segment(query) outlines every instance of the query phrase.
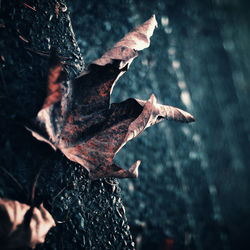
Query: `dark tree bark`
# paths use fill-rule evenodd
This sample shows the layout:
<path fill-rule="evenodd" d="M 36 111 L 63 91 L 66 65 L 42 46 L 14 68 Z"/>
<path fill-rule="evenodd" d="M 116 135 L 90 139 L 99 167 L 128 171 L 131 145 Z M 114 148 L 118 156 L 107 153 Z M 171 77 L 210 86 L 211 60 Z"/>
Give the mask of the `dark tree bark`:
<path fill-rule="evenodd" d="M 145 1 L 121 0 L 73 0 L 68 2 L 73 17 L 72 22 L 79 46 L 84 52 L 84 60 L 89 63 L 100 56 L 133 27 L 145 21 L 154 13 L 159 25 L 152 38 L 150 48 L 144 51 L 131 65 L 129 74 L 124 75 L 119 81 L 119 88 L 114 88 L 113 101 L 121 101 L 131 97 L 147 99 L 153 91 L 159 100 L 184 109 L 195 115 L 197 121 L 190 127 L 167 122 L 149 129 L 146 136 L 141 137 L 126 146 L 126 150 L 121 150 L 116 161 L 126 168 L 139 157 L 142 161 L 139 180 L 123 180 L 121 184 L 126 212 L 134 238 L 141 249 L 160 249 L 173 246 L 175 250 L 192 249 L 249 249 L 250 211 L 250 181 L 249 155 L 250 141 L 250 105 L 249 98 L 250 88 L 249 79 L 250 38 L 249 5 L 248 1 L 220 0 L 171 0 Z M 122 245 L 131 248 L 126 221 L 120 205 L 116 186 L 111 186 L 104 182 L 89 182 L 83 169 L 83 174 L 77 165 L 69 162 L 59 153 L 55 153 L 46 145 L 33 139 L 23 127 L 24 122 L 35 116 L 42 105 L 46 92 L 46 78 L 48 63 L 46 58 L 25 50 L 24 47 L 48 51 L 48 42 L 59 48 L 61 55 L 74 58 L 65 61 L 73 66 L 66 65 L 72 76 L 79 72 L 81 58 L 75 58 L 71 51 L 75 47 L 70 36 L 64 34 L 69 28 L 66 14 L 60 10 L 57 20 L 55 13 L 55 1 L 24 1 L 37 9 L 36 13 L 19 1 L 2 0 L 1 11 L 9 15 L 0 21 L 1 41 L 1 53 L 0 114 L 1 166 L 5 167 L 25 188 L 25 192 L 1 168 L 0 195 L 27 202 L 33 181 L 39 167 L 43 166 L 38 183 L 36 202 L 44 200 L 46 206 L 60 223 L 48 236 L 50 246 L 69 248 L 74 245 L 72 241 L 85 242 L 85 248 L 106 248 L 94 242 L 97 238 L 93 232 L 97 230 L 105 245 L 109 244 L 109 236 L 99 232 L 112 225 L 111 232 Z M 16 29 L 20 31 L 29 44 L 19 38 Z M 112 222 L 114 213 L 119 219 Z M 124 229 L 120 227 L 124 220 Z M 97 216 L 96 211 L 102 215 Z"/>
<path fill-rule="evenodd" d="M 28 123 L 30 119 L 34 118 L 41 107 L 46 96 L 47 86 L 48 57 L 51 47 L 55 47 L 64 62 L 64 66 L 70 77 L 76 76 L 83 69 L 83 60 L 73 32 L 68 10 L 64 1 L 46 0 L 28 1 L 1 1 L 1 41 L 0 45 L 1 51 L 1 57 L 0 114 L 1 118 L 0 131 L 0 140 L 1 144 L 0 153 L 0 196 L 20 201 L 29 204 L 32 186 L 39 171 L 40 175 L 36 186 L 35 205 L 42 202 L 55 219 L 57 225 L 48 233 L 46 243 L 37 248 L 42 249 L 133 249 L 133 243 L 130 232 L 120 194 L 120 189 L 118 183 L 115 179 L 108 179 L 100 181 L 90 181 L 86 172 L 82 167 L 66 159 L 61 153 L 53 151 L 48 144 L 37 141 L 23 126 Z"/>

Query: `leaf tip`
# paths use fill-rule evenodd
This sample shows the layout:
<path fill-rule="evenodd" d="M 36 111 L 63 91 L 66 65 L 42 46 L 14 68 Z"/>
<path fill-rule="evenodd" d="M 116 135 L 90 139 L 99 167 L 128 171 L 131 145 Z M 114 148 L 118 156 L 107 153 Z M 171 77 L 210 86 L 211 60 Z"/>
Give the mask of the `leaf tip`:
<path fill-rule="evenodd" d="M 154 24 L 157 29 L 158 27 L 158 23 L 156 19 L 156 15 L 154 14 L 153 14 L 150 19 L 151 19 Z"/>
<path fill-rule="evenodd" d="M 190 115 L 189 120 L 189 122 L 195 122 L 195 117 L 192 115 Z"/>
<path fill-rule="evenodd" d="M 138 178 L 138 169 L 141 163 L 141 160 L 137 160 L 130 168 L 129 171 L 132 175 L 133 178 Z"/>
<path fill-rule="evenodd" d="M 195 117 L 189 113 L 185 111 L 178 109 L 179 112 L 181 112 L 182 118 L 182 122 L 191 123 L 191 122 L 195 122 Z"/>
<path fill-rule="evenodd" d="M 156 96 L 152 93 L 148 101 L 152 103 L 156 103 L 157 101 L 157 100 Z"/>

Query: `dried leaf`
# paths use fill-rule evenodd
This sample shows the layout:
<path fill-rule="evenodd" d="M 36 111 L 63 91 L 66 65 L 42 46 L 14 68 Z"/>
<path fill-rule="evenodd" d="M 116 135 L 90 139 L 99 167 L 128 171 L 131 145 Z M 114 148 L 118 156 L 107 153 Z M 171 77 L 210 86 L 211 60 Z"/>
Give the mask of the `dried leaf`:
<path fill-rule="evenodd" d="M 116 153 L 130 140 L 142 133 L 144 129 L 165 119 L 183 122 L 189 122 L 194 121 L 193 116 L 186 112 L 176 108 L 169 106 L 158 104 L 154 95 L 152 94 L 149 100 L 145 101 L 131 98 L 120 103 L 114 103 L 110 105 L 110 96 L 113 88 L 119 77 L 128 70 L 129 65 L 138 54 L 137 50 L 141 50 L 149 46 L 150 42 L 149 40 L 157 24 L 154 14 L 150 19 L 130 32 L 120 41 L 100 58 L 89 65 L 85 71 L 77 78 L 72 81 L 65 81 L 61 80 L 62 68 L 61 64 L 54 54 L 54 61 L 49 72 L 48 83 L 48 94 L 43 107 L 38 114 L 36 119 L 37 125 L 36 129 L 30 129 L 34 137 L 48 143 L 55 149 L 59 149 L 70 160 L 78 163 L 88 170 L 90 178 L 95 179 L 105 177 L 132 178 L 138 176 L 138 168 L 140 160 L 133 164 L 129 170 L 125 170 L 113 163 L 113 159 Z"/>
<path fill-rule="evenodd" d="M 47 233 L 51 227 L 55 226 L 55 222 L 50 214 L 43 206 L 43 204 L 40 205 L 40 208 L 34 208 L 30 223 L 28 227 L 25 223 L 25 217 L 30 210 L 30 206 L 21 203 L 17 201 L 5 199 L 0 199 L 0 240 L 2 249 L 11 249 L 15 248 L 28 247 L 35 248 L 37 244 L 41 244 L 45 241 L 45 237 Z"/>

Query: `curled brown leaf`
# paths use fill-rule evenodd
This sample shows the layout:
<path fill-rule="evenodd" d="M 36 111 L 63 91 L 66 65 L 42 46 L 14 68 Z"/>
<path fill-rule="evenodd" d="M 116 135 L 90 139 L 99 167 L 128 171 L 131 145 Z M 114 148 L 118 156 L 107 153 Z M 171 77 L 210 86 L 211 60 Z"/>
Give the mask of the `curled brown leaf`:
<path fill-rule="evenodd" d="M 11 249 L 24 247 L 28 247 L 35 248 L 37 244 L 41 244 L 45 241 L 45 237 L 51 227 L 55 226 L 55 222 L 49 212 L 44 208 L 42 203 L 39 208 L 34 208 L 30 223 L 27 228 L 25 221 L 25 216 L 30 209 L 30 206 L 27 205 L 14 200 L 4 199 L 0 198 L 0 241 L 2 249 Z"/>
<path fill-rule="evenodd" d="M 133 164 L 129 170 L 125 170 L 112 161 L 118 151 L 130 140 L 142 133 L 146 128 L 159 122 L 165 119 L 183 122 L 190 122 L 194 121 L 194 117 L 185 111 L 169 106 L 158 104 L 156 99 L 153 93 L 147 101 L 131 98 L 120 103 L 114 103 L 110 104 L 110 97 L 113 88 L 120 76 L 126 72 L 134 58 L 138 55 L 138 51 L 150 46 L 150 39 L 157 24 L 154 14 L 150 19 L 126 35 L 101 57 L 93 62 L 82 72 L 80 76 L 72 81 L 65 81 L 60 79 L 62 65 L 57 59 L 49 71 L 48 94 L 43 107 L 39 112 L 36 119 L 37 128 L 30 129 L 34 137 L 51 145 L 54 149 L 58 149 L 70 160 L 78 163 L 89 171 L 90 178 L 94 179 L 106 177 L 131 178 L 137 178 L 140 160 Z"/>

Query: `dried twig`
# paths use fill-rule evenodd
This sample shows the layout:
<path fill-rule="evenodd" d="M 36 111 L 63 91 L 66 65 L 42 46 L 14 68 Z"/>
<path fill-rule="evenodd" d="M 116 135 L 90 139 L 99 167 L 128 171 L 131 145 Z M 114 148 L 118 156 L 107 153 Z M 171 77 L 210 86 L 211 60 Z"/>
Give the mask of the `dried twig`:
<path fill-rule="evenodd" d="M 31 6 L 25 3 L 23 3 L 23 5 L 30 9 L 34 11 L 36 11 L 35 7 L 31 7 Z"/>
<path fill-rule="evenodd" d="M 50 56 L 50 52 L 46 52 L 32 49 L 27 47 L 25 47 L 25 49 L 31 52 L 41 56 L 49 58 Z M 59 56 L 60 60 L 66 60 L 64 61 L 68 60 L 72 60 L 72 59 L 71 57 L 67 57 Z M 65 64 L 67 64 L 66 62 Z"/>
<path fill-rule="evenodd" d="M 29 41 L 21 35 L 19 35 L 19 38 L 25 42 L 25 43 L 29 43 Z"/>
<path fill-rule="evenodd" d="M 41 169 L 41 167 L 35 177 L 35 179 L 33 183 L 31 195 L 31 205 L 33 205 L 34 204 L 35 192 L 36 187 L 39 176 L 40 176 Z"/>
<path fill-rule="evenodd" d="M 63 187 L 52 199 L 52 203 L 51 204 L 53 210 L 54 203 L 56 199 L 66 188 L 67 187 Z"/>

